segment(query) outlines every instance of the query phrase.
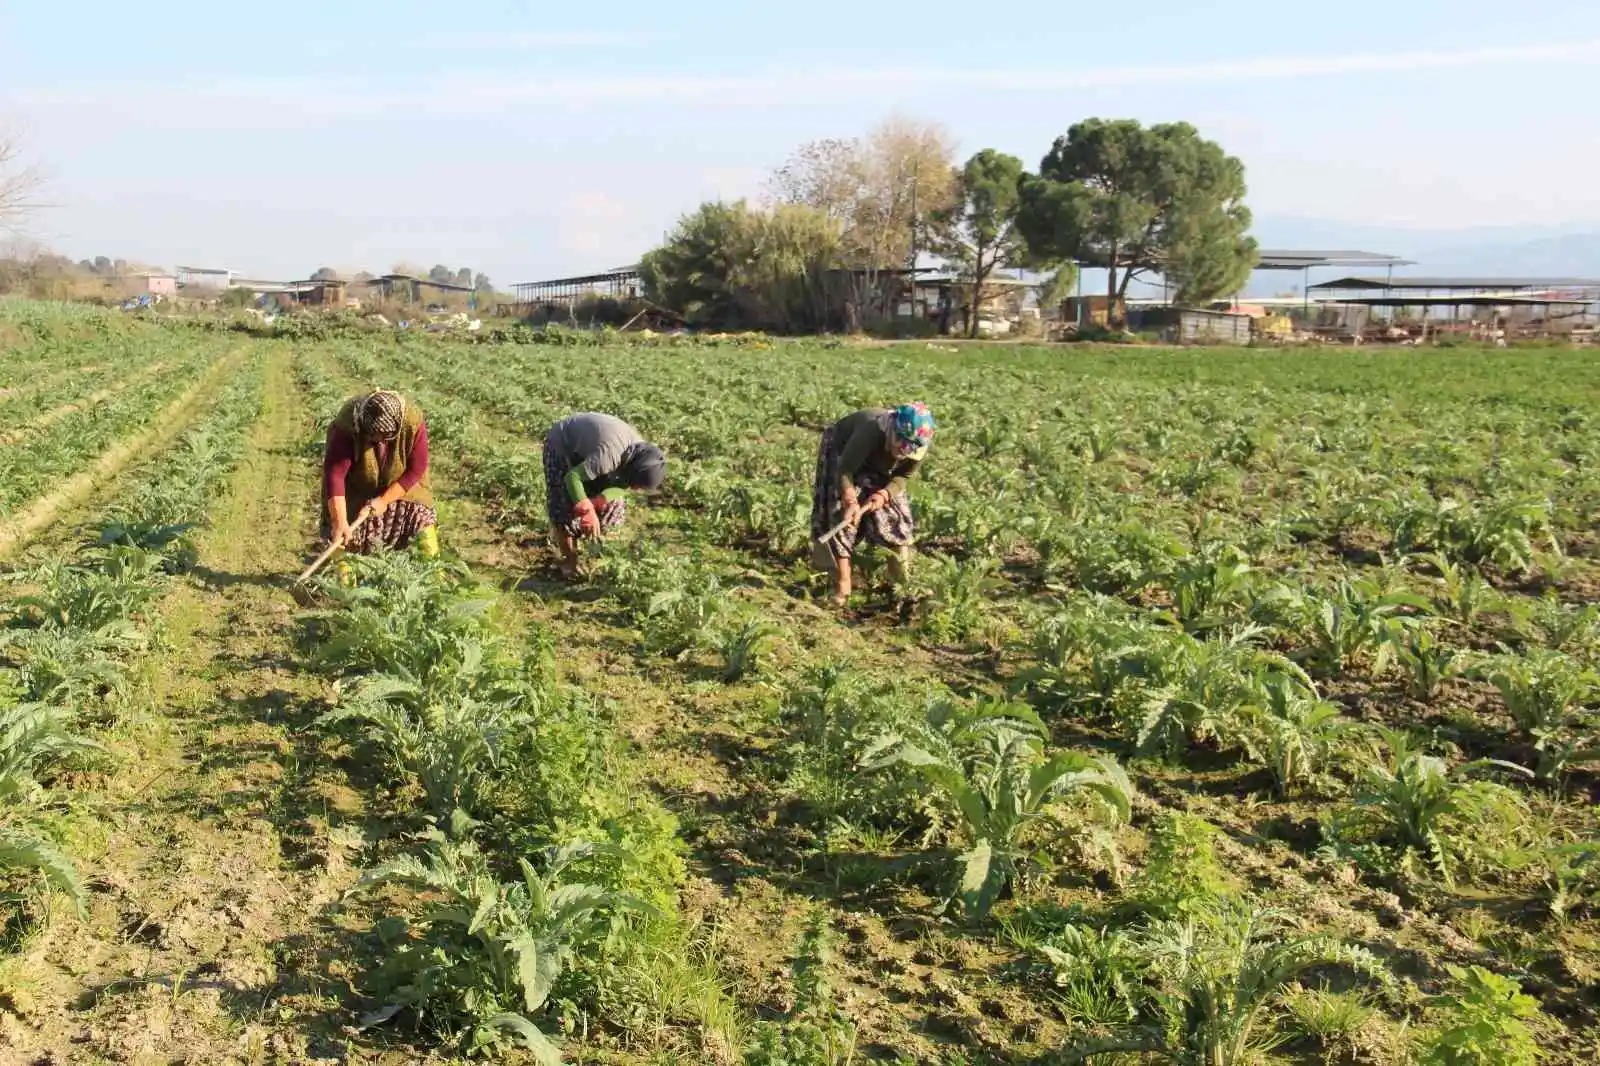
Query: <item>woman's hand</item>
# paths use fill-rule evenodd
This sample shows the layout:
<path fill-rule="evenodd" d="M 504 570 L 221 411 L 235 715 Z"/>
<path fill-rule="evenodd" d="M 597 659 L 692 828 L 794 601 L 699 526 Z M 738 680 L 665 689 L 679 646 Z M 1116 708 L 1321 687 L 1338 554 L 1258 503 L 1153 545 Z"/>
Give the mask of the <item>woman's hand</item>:
<path fill-rule="evenodd" d="M 341 511 L 331 517 L 331 530 L 330 543 L 334 545 L 342 545 L 348 538 L 351 532 L 348 517 Z"/>
<path fill-rule="evenodd" d="M 598 515 L 595 506 L 591 500 L 586 498 L 574 504 L 573 509 L 575 515 L 579 520 L 583 535 L 590 537 L 597 536 L 599 529 Z"/>
<path fill-rule="evenodd" d="M 863 510 L 868 513 L 880 510 L 888 505 L 891 497 L 888 489 L 881 489 L 869 495 Z"/>
<path fill-rule="evenodd" d="M 857 496 L 853 490 L 846 490 L 841 496 L 843 507 L 842 522 L 849 527 L 857 524 L 864 513 Z"/>

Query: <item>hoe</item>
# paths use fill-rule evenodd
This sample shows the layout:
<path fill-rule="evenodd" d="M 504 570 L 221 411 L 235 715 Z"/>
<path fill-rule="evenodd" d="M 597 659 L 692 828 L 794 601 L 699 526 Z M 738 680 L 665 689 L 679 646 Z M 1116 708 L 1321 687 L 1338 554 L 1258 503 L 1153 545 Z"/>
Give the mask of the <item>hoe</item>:
<path fill-rule="evenodd" d="M 295 599 L 303 606 L 308 605 L 312 597 L 310 588 L 305 584 L 342 546 L 343 541 L 339 541 L 331 544 L 297 576 L 291 589 Z M 363 510 L 350 527 L 350 532 L 353 533 L 363 525 L 370 515 L 369 511 Z"/>

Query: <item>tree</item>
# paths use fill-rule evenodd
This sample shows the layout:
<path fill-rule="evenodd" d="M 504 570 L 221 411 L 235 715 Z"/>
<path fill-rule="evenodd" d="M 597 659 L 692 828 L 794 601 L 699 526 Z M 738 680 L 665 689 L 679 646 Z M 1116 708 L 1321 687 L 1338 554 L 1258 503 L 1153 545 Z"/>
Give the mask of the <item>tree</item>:
<path fill-rule="evenodd" d="M 1073 292 L 1077 284 L 1079 272 L 1076 264 L 1069 261 L 1059 265 L 1040 287 L 1038 298 L 1040 307 L 1059 310 Z"/>
<path fill-rule="evenodd" d="M 314 281 L 336 281 L 340 279 L 340 274 L 336 269 L 324 266 L 319 268 L 311 274 L 309 280 Z"/>
<path fill-rule="evenodd" d="M 1245 235 L 1251 218 L 1242 201 L 1245 194 L 1244 166 L 1187 123 L 1159 124 L 1146 128 L 1136 121 L 1091 119 L 1073 125 L 1042 161 L 1039 174 L 1022 179 L 1018 225 L 1033 258 L 1054 261 L 1072 260 L 1107 270 L 1108 312 L 1115 317 L 1131 280 L 1143 273 L 1165 270 L 1178 283 L 1183 300 L 1197 303 L 1235 289 L 1255 262 L 1256 244 Z"/>
<path fill-rule="evenodd" d="M 968 336 L 976 337 L 983 285 L 995 269 L 1013 264 L 1025 248 L 1015 228 L 1023 166 L 1018 158 L 986 149 L 976 154 L 953 177 L 955 196 L 950 206 L 931 216 L 931 249 L 957 267 L 961 276 L 972 284 L 972 294 L 968 319 Z"/>
<path fill-rule="evenodd" d="M 36 196 L 43 183 L 42 175 L 35 167 L 23 165 L 21 154 L 21 145 L 18 139 L 0 133 L 0 231 L 17 232 L 24 218 L 39 206 Z"/>
<path fill-rule="evenodd" d="M 755 232 L 754 213 L 743 200 L 730 204 L 718 202 L 704 204 L 694 213 L 684 216 L 662 246 L 645 254 L 640 261 L 641 284 L 647 299 L 678 312 L 691 324 L 716 323 L 730 318 L 733 308 L 733 290 L 738 274 L 755 254 Z"/>
<path fill-rule="evenodd" d="M 96 256 L 93 263 L 93 269 L 96 274 L 105 275 L 110 275 L 114 268 L 112 260 L 108 257 L 104 256 Z"/>
<path fill-rule="evenodd" d="M 645 298 L 681 314 L 690 325 L 767 328 L 782 331 L 800 331 L 820 328 L 829 312 L 825 285 L 839 258 L 840 230 L 838 224 L 821 211 L 790 203 L 765 212 L 740 201 L 733 203 L 708 203 L 683 218 L 662 246 L 644 255 L 639 266 Z"/>
<path fill-rule="evenodd" d="M 489 277 L 484 272 L 478 272 L 472 280 L 472 286 L 479 294 L 492 294 L 495 290 Z"/>
<path fill-rule="evenodd" d="M 802 204 L 824 213 L 841 227 L 841 251 L 848 266 L 867 270 L 909 267 L 916 250 L 924 245 L 931 215 L 948 207 L 954 190 L 953 141 L 941 125 L 892 116 L 860 139 L 814 141 L 801 146 L 769 179 L 769 191 L 779 203 Z"/>
<path fill-rule="evenodd" d="M 467 267 L 462 267 L 457 270 L 453 280 L 456 285 L 469 289 L 473 287 L 473 271 Z"/>
<path fill-rule="evenodd" d="M 455 276 L 453 271 L 445 265 L 437 264 L 429 270 L 428 279 L 433 282 L 443 284 L 453 284 Z"/>

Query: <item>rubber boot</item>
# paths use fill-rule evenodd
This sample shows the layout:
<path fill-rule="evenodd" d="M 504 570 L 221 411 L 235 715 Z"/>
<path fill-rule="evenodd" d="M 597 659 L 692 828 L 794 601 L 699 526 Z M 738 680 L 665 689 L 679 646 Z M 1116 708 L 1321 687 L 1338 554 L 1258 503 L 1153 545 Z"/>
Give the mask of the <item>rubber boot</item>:
<path fill-rule="evenodd" d="M 419 533 L 416 539 L 416 547 L 421 555 L 428 558 L 437 558 L 439 554 L 439 544 L 436 526 L 428 526 Z"/>

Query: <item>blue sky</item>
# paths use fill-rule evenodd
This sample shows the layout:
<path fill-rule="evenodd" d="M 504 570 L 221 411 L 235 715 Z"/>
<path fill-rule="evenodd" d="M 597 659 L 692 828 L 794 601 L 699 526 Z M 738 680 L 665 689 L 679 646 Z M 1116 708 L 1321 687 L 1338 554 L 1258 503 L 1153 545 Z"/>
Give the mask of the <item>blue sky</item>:
<path fill-rule="evenodd" d="M 964 153 L 994 146 L 1034 163 L 1074 120 L 1092 115 L 1191 121 L 1246 162 L 1255 213 L 1439 230 L 1499 224 L 1553 230 L 1600 228 L 1600 29 L 1591 0 L 1505 3 L 1351 0 L 1335 5 L 1155 1 L 1105 6 L 1052 3 L 872 5 L 824 0 L 781 6 L 612 0 L 604 6 L 387 2 L 305 6 L 77 3 L 69 26 L 59 5 L 8 3 L 0 17 L 0 126 L 22 133 L 29 154 L 50 174 L 49 208 L 30 224 L 36 238 L 74 257 L 108 254 L 160 264 L 220 264 L 261 276 L 302 276 L 318 266 L 383 269 L 398 261 L 468 265 L 502 281 L 584 272 L 631 261 L 701 199 L 759 193 L 762 175 L 806 139 L 857 134 L 893 112 L 946 124 Z"/>

